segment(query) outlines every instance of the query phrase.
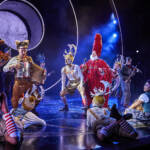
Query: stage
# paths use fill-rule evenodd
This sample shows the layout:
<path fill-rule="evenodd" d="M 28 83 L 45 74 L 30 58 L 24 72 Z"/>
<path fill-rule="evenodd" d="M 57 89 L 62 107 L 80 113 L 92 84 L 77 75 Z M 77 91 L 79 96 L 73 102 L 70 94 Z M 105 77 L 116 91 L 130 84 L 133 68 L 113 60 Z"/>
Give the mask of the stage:
<path fill-rule="evenodd" d="M 105 149 L 115 149 L 119 150 L 128 149 L 140 149 L 144 147 L 148 148 L 147 147 L 150 143 L 150 128 L 143 124 L 140 124 L 134 125 L 139 135 L 138 139 L 134 141 L 130 141 L 125 139 L 123 139 L 119 141 L 115 140 L 111 143 L 99 143 L 95 137 L 94 137 L 93 133 L 86 128 L 86 119 L 83 113 L 81 99 L 73 98 L 75 99 L 68 99 L 69 107 L 69 111 L 67 112 L 60 112 L 59 110 L 63 105 L 60 99 L 52 99 L 49 97 L 45 97 L 43 101 L 41 102 L 37 108 L 37 112 L 40 117 L 46 121 L 47 125 L 46 127 L 42 129 L 39 127 L 37 131 L 37 128 L 27 129 L 24 133 L 23 140 L 19 148 L 17 149 L 22 150 L 40 150 L 44 149 L 55 150 L 89 150 L 94 149 L 98 150 Z M 110 106 L 112 102 L 112 98 L 110 101 Z M 113 98 L 113 102 L 114 104 L 114 100 Z"/>

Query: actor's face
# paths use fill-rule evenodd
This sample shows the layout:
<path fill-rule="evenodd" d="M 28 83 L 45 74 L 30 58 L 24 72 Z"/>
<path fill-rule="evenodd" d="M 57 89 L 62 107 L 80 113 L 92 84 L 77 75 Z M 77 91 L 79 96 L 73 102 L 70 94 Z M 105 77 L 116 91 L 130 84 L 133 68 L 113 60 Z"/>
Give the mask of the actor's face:
<path fill-rule="evenodd" d="M 66 65 L 71 65 L 72 64 L 72 60 L 68 58 L 65 60 Z"/>
<path fill-rule="evenodd" d="M 19 54 L 22 58 L 23 57 L 26 56 L 27 52 L 27 48 L 25 47 L 20 47 L 18 48 Z"/>
<path fill-rule="evenodd" d="M 92 52 L 92 57 L 96 57 L 97 55 L 95 51 Z"/>
<path fill-rule="evenodd" d="M 41 67 L 45 67 L 45 63 L 41 63 L 40 65 Z"/>
<path fill-rule="evenodd" d="M 146 92 L 150 91 L 150 85 L 147 81 L 144 86 L 144 92 Z"/>
<path fill-rule="evenodd" d="M 132 60 L 130 59 L 127 61 L 127 65 L 131 65 L 132 64 Z"/>
<path fill-rule="evenodd" d="M 121 69 L 120 68 L 120 65 L 117 63 L 114 64 L 114 69 L 117 70 Z"/>

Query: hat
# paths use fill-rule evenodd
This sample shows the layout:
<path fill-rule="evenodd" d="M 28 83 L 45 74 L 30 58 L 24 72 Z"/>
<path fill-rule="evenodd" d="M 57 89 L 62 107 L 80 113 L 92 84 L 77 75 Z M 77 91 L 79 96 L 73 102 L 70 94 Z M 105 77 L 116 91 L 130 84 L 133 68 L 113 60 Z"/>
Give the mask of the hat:
<path fill-rule="evenodd" d="M 20 47 L 23 47 L 28 48 L 29 42 L 29 40 L 27 40 L 21 41 L 17 40 L 15 41 L 17 49 Z"/>
<path fill-rule="evenodd" d="M 93 45 L 92 52 L 95 51 L 98 57 L 100 57 L 101 53 L 102 45 L 102 38 L 100 34 L 96 34 L 95 37 Z"/>

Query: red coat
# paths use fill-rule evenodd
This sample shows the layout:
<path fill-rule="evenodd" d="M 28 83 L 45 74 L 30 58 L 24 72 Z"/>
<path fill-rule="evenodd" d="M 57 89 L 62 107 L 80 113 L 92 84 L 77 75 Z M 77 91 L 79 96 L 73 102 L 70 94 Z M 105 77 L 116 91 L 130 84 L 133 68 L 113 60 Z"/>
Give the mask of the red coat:
<path fill-rule="evenodd" d="M 92 102 L 92 98 L 90 94 L 90 92 L 93 92 L 94 94 L 93 90 L 95 87 L 99 89 L 100 88 L 104 89 L 104 85 L 101 83 L 99 82 L 103 80 L 105 81 L 109 81 L 107 82 L 112 83 L 112 73 L 111 69 L 104 60 L 100 59 L 96 59 L 98 60 L 89 60 L 84 64 L 81 65 L 81 69 L 83 73 L 85 85 L 85 92 L 87 97 L 88 103 L 88 107 Z M 105 96 L 105 102 L 104 107 L 107 107 L 108 105 L 108 99 L 109 95 Z M 109 89 L 109 87 L 107 90 L 108 93 Z"/>

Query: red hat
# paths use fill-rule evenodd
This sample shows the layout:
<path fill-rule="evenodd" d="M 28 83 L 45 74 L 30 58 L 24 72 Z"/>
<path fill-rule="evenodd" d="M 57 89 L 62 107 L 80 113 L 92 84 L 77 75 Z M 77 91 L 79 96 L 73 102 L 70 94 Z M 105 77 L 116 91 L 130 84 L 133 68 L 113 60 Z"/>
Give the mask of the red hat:
<path fill-rule="evenodd" d="M 95 37 L 93 45 L 92 52 L 95 51 L 98 57 L 100 57 L 101 53 L 102 45 L 102 38 L 100 34 L 96 34 Z"/>

